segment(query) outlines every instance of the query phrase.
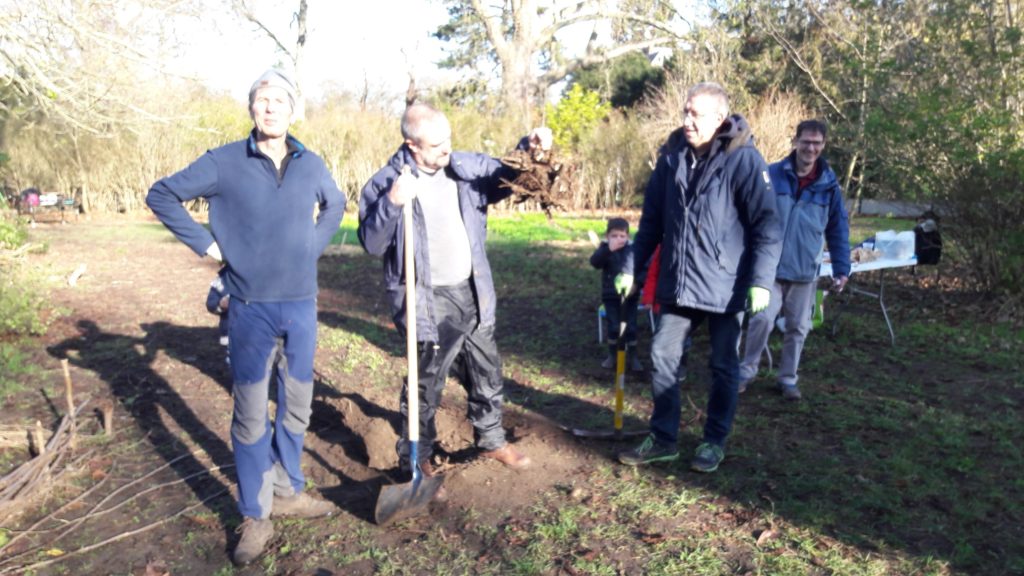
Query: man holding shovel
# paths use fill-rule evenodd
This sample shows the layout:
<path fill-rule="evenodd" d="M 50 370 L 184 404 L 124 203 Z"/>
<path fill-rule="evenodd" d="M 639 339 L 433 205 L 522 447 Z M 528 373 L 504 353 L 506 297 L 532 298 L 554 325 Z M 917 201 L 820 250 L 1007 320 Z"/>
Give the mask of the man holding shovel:
<path fill-rule="evenodd" d="M 451 126 L 443 113 L 425 104 L 415 104 L 406 109 L 400 124 L 404 141 L 388 163 L 370 179 L 361 192 L 358 235 L 366 252 L 383 258 L 385 286 L 399 332 L 406 332 L 406 278 L 403 274 L 404 230 L 402 224 L 402 206 L 412 202 L 416 334 L 418 341 L 419 434 L 423 448 L 411 463 L 407 391 L 402 392 L 400 408 L 405 421 L 397 448 L 402 469 L 415 475 L 416 466 L 428 477 L 435 473 L 430 460 L 436 435 L 435 418 L 448 372 L 461 353 L 468 398 L 468 415 L 475 432 L 475 442 L 483 457 L 497 460 L 511 469 L 528 467 L 530 459 L 507 443 L 502 425 L 503 380 L 495 336 L 495 290 L 485 248 L 487 207 L 511 195 L 511 190 L 499 187 L 501 177 L 512 181 L 516 173 L 488 155 L 451 151 Z M 526 139 L 525 146 L 550 148 L 551 131 L 540 127 Z"/>

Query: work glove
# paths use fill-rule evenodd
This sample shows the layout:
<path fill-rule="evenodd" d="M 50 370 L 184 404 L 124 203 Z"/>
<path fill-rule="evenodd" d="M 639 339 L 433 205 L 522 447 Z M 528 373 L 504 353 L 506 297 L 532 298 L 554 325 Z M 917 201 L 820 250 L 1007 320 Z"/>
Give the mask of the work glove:
<path fill-rule="evenodd" d="M 751 314 L 756 314 L 762 311 L 768 307 L 770 299 L 770 290 L 756 286 L 751 286 L 748 291 L 748 307 Z"/>
<path fill-rule="evenodd" d="M 621 296 L 626 296 L 630 293 L 634 279 L 633 275 L 622 273 L 616 276 L 614 281 L 615 292 Z"/>

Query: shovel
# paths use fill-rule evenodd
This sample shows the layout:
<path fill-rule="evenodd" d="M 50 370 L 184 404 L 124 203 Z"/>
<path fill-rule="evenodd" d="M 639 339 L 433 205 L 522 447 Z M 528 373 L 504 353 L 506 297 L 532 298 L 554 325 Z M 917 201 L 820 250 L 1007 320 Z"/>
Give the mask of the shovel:
<path fill-rule="evenodd" d="M 626 363 L 626 347 L 625 338 L 626 324 L 624 306 L 627 298 L 624 294 L 621 299 L 619 336 L 617 340 L 616 357 L 614 425 L 614 430 L 590 430 L 574 428 L 568 430 L 576 437 L 599 439 L 610 439 L 615 440 L 638 436 L 643 436 L 649 433 L 649 429 L 623 431 L 623 420 L 624 398 Z"/>
<path fill-rule="evenodd" d="M 406 483 L 382 486 L 378 499 L 375 512 L 376 523 L 383 526 L 399 520 L 414 516 L 424 511 L 442 485 L 443 476 L 425 477 L 420 466 L 418 455 L 419 431 L 418 378 L 418 359 L 417 355 L 415 273 L 413 242 L 414 236 L 412 210 L 413 202 L 409 201 L 403 205 L 405 278 L 406 284 L 406 321 L 408 374 L 407 378 L 409 455 L 412 480 Z"/>

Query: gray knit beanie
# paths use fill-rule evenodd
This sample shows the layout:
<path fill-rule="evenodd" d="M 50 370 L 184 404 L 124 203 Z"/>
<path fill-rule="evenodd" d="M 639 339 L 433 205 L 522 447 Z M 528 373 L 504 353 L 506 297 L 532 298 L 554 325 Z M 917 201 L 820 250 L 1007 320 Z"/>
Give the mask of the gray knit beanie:
<path fill-rule="evenodd" d="M 270 68 L 261 75 L 252 85 L 249 92 L 249 105 L 251 109 L 257 90 L 263 87 L 275 86 L 284 89 L 287 94 L 293 110 L 295 106 L 296 92 L 294 82 L 291 77 L 286 71 L 276 68 Z"/>

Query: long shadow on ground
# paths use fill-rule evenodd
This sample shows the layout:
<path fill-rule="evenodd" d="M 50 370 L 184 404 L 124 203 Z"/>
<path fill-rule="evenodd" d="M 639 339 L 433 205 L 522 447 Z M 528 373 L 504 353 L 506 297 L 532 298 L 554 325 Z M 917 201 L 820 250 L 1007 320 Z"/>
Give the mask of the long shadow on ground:
<path fill-rule="evenodd" d="M 201 474 L 209 468 L 195 454 L 204 451 L 221 470 L 233 473 L 233 462 L 229 446 L 200 420 L 187 402 L 152 366 L 158 351 L 164 347 L 160 335 L 151 333 L 142 338 L 104 332 L 94 321 L 83 319 L 78 322 L 80 334 L 48 348 L 48 353 L 58 359 L 68 358 L 75 367 L 93 372 L 108 385 L 111 393 L 134 419 L 138 428 L 155 450 L 187 484 L 199 501 L 223 491 L 227 492 L 230 488 L 211 474 Z M 237 515 L 230 503 L 228 494 L 208 503 L 209 510 L 217 514 L 225 531 L 225 540 L 229 542 L 234 538 L 231 527 L 237 524 Z M 195 452 L 180 441 L 176 433 L 165 426 L 163 413 L 174 420 L 200 450 Z M 217 342 L 212 329 L 208 341 Z"/>

